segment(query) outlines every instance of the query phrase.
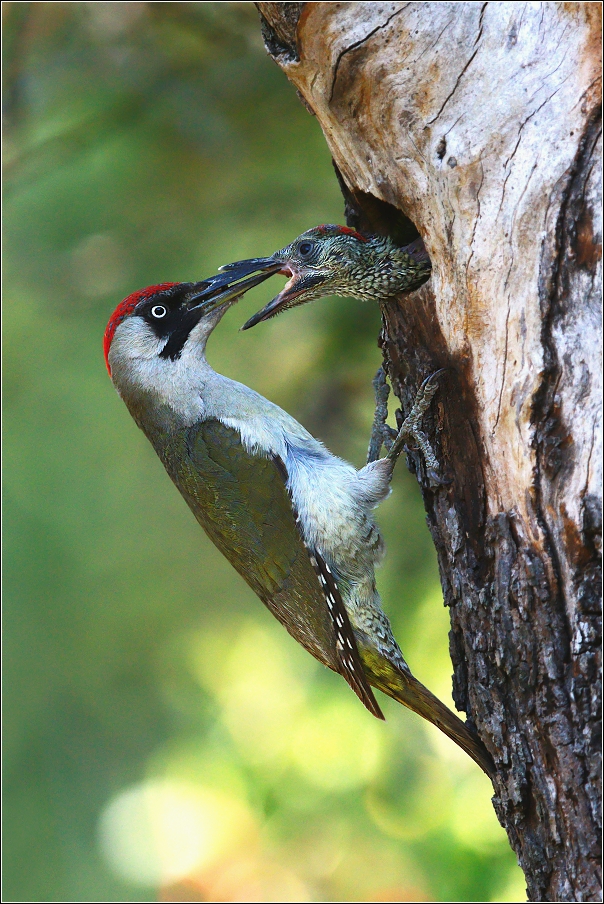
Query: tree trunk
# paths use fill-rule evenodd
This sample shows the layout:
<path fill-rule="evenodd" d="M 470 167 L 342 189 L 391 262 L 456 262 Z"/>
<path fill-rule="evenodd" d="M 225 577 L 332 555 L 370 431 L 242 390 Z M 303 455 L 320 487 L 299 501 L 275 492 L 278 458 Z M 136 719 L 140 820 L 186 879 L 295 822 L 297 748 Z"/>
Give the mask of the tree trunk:
<path fill-rule="evenodd" d="M 450 609 L 455 702 L 474 723 L 497 765 L 495 808 L 526 875 L 530 901 L 599 901 L 600 582 L 601 466 L 599 285 L 601 268 L 600 3 L 260 3 L 265 43 L 323 129 L 345 197 L 348 224 L 369 232 L 387 232 L 403 244 L 421 234 L 433 262 L 433 278 L 419 292 L 384 305 L 381 344 L 389 378 L 406 412 L 424 375 L 446 366 L 429 431 L 451 485 L 431 488 L 421 462 L 413 456 L 438 556 L 445 602 Z"/>

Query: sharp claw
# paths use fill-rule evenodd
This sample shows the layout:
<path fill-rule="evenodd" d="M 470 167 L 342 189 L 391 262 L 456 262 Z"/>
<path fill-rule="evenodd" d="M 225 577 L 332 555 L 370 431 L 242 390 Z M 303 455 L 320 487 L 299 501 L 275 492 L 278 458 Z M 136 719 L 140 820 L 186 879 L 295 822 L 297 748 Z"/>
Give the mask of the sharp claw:
<path fill-rule="evenodd" d="M 453 482 L 451 478 L 445 478 L 441 476 L 437 473 L 435 469 L 431 468 L 427 470 L 427 475 L 432 486 L 449 486 Z"/>
<path fill-rule="evenodd" d="M 425 389 L 429 385 L 430 385 L 434 379 L 444 372 L 450 368 L 444 367 L 429 375 L 424 379 L 419 390 L 420 392 Z"/>

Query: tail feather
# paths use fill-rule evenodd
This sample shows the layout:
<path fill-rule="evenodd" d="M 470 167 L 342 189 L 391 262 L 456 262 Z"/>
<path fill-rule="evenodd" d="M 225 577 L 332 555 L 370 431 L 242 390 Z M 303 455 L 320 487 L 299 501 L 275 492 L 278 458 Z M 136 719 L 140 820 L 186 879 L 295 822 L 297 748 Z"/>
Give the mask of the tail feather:
<path fill-rule="evenodd" d="M 420 715 L 435 725 L 469 755 L 493 781 L 496 773 L 493 761 L 485 746 L 476 734 L 423 685 L 409 673 L 404 673 L 390 664 L 387 675 L 386 676 L 381 668 L 379 677 L 372 675 L 370 679 L 372 684 L 391 697 Z"/>

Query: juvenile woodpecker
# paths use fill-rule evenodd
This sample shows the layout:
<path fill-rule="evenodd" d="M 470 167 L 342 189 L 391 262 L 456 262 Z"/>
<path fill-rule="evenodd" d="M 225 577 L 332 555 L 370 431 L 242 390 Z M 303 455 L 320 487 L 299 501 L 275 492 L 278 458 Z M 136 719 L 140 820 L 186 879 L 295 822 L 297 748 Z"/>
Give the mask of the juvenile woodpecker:
<path fill-rule="evenodd" d="M 397 295 L 415 290 L 430 278 L 431 264 L 421 238 L 402 248 L 395 245 L 388 237 L 364 235 L 350 228 L 336 225 L 320 225 L 304 232 L 290 244 L 267 258 L 256 258 L 227 265 L 221 269 L 228 273 L 232 268 L 235 273 L 242 267 L 249 267 L 249 272 L 270 270 L 290 277 L 283 290 L 260 311 L 250 318 L 241 329 L 247 329 L 288 309 L 327 295 L 338 295 L 381 302 Z"/>
<path fill-rule="evenodd" d="M 376 588 L 374 570 L 383 553 L 383 542 L 371 512 L 388 493 L 393 469 L 402 444 L 395 442 L 389 454 L 358 471 L 331 453 L 292 417 L 248 387 L 215 372 L 205 360 L 206 341 L 234 300 L 247 288 L 271 275 L 271 269 L 231 286 L 227 283 L 258 268 L 246 262 L 202 283 L 168 283 L 147 288 L 124 299 L 111 316 L 103 339 L 107 366 L 113 382 L 138 426 L 144 431 L 172 479 L 205 532 L 290 634 L 323 664 L 342 675 L 372 714 L 383 719 L 372 685 L 435 724 L 469 754 L 487 774 L 493 776 L 493 761 L 477 736 L 412 675 L 397 644 Z"/>

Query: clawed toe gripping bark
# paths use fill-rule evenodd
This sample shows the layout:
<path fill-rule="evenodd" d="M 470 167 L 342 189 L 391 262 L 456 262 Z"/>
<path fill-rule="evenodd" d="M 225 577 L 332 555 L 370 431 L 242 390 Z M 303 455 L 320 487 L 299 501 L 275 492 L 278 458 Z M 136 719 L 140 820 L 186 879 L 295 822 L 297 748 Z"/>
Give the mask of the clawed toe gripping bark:
<path fill-rule="evenodd" d="M 383 368 L 379 368 L 373 382 L 376 400 L 376 406 L 367 460 L 369 462 L 377 460 L 383 444 L 387 450 L 387 458 L 395 464 L 409 440 L 422 452 L 431 484 L 436 485 L 446 485 L 451 482 L 439 476 L 439 464 L 426 435 L 421 429 L 422 418 L 430 405 L 438 387 L 436 379 L 446 368 L 442 368 L 425 378 L 417 393 L 410 413 L 404 420 L 397 432 L 387 424 L 389 388 Z"/>
<path fill-rule="evenodd" d="M 388 416 L 388 400 L 390 392 L 390 388 L 387 382 L 384 370 L 381 366 L 372 381 L 374 389 L 376 404 L 372 429 L 367 457 L 367 463 L 377 461 L 383 444 L 389 452 L 398 433 L 385 423 Z"/>

